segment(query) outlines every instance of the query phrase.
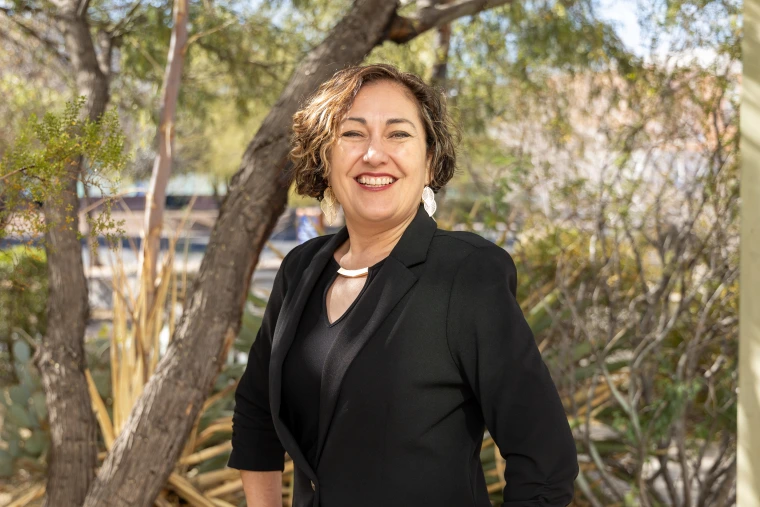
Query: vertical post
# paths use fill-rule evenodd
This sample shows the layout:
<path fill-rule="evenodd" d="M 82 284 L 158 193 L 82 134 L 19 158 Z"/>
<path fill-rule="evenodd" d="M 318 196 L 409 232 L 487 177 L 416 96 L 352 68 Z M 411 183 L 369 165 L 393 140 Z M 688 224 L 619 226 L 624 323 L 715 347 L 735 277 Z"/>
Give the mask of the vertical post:
<path fill-rule="evenodd" d="M 740 334 L 738 432 L 737 481 L 737 505 L 744 507 L 760 507 L 760 433 L 758 429 L 760 422 L 760 310 L 760 226 L 760 0 L 744 0 L 743 80 L 743 91 L 741 117 L 742 140 L 741 213 L 740 309 Z"/>

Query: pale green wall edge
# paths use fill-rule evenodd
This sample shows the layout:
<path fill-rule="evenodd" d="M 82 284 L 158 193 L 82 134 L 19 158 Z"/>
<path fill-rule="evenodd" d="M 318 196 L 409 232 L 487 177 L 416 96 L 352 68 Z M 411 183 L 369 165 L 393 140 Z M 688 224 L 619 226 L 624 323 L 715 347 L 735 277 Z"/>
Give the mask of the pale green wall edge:
<path fill-rule="evenodd" d="M 742 162 L 741 195 L 742 200 L 741 219 L 740 306 L 739 395 L 738 424 L 737 507 L 760 507 L 760 0 L 744 0 L 743 87 L 741 118 L 741 142 Z"/>

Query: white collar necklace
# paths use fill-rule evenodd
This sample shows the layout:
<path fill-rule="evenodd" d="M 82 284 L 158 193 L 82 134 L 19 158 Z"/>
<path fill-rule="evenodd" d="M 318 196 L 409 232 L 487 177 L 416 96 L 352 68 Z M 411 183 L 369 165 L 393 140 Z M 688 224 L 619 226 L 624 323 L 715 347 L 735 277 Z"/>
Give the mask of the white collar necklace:
<path fill-rule="evenodd" d="M 337 273 L 345 277 L 356 278 L 368 275 L 368 267 L 357 269 L 351 270 L 340 267 L 337 271 Z"/>

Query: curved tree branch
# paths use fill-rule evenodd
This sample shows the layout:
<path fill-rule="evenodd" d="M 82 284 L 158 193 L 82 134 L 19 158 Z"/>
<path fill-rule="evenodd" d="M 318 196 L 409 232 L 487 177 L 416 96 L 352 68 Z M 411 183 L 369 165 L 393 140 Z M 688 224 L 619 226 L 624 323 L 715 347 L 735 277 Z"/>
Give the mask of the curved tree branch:
<path fill-rule="evenodd" d="M 444 4 L 436 2 L 426 2 L 414 15 L 407 17 L 396 15 L 390 25 L 385 39 L 399 44 L 406 43 L 427 31 L 450 23 L 461 17 L 474 15 L 486 10 L 512 3 L 512 0 L 461 0 L 450 3 Z"/>

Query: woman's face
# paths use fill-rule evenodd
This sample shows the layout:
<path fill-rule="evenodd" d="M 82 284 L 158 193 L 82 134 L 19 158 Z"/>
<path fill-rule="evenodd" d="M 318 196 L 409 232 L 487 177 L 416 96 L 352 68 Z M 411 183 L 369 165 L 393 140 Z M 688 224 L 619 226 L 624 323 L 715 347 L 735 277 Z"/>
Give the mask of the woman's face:
<path fill-rule="evenodd" d="M 429 183 L 428 169 L 429 159 L 427 155 L 424 126 L 421 121 L 417 104 L 400 85 L 387 81 L 367 83 L 360 89 L 349 111 L 338 128 L 336 141 L 330 153 L 331 170 L 328 180 L 349 222 L 377 223 L 386 221 L 390 224 L 400 223 L 416 212 L 424 186 Z"/>

